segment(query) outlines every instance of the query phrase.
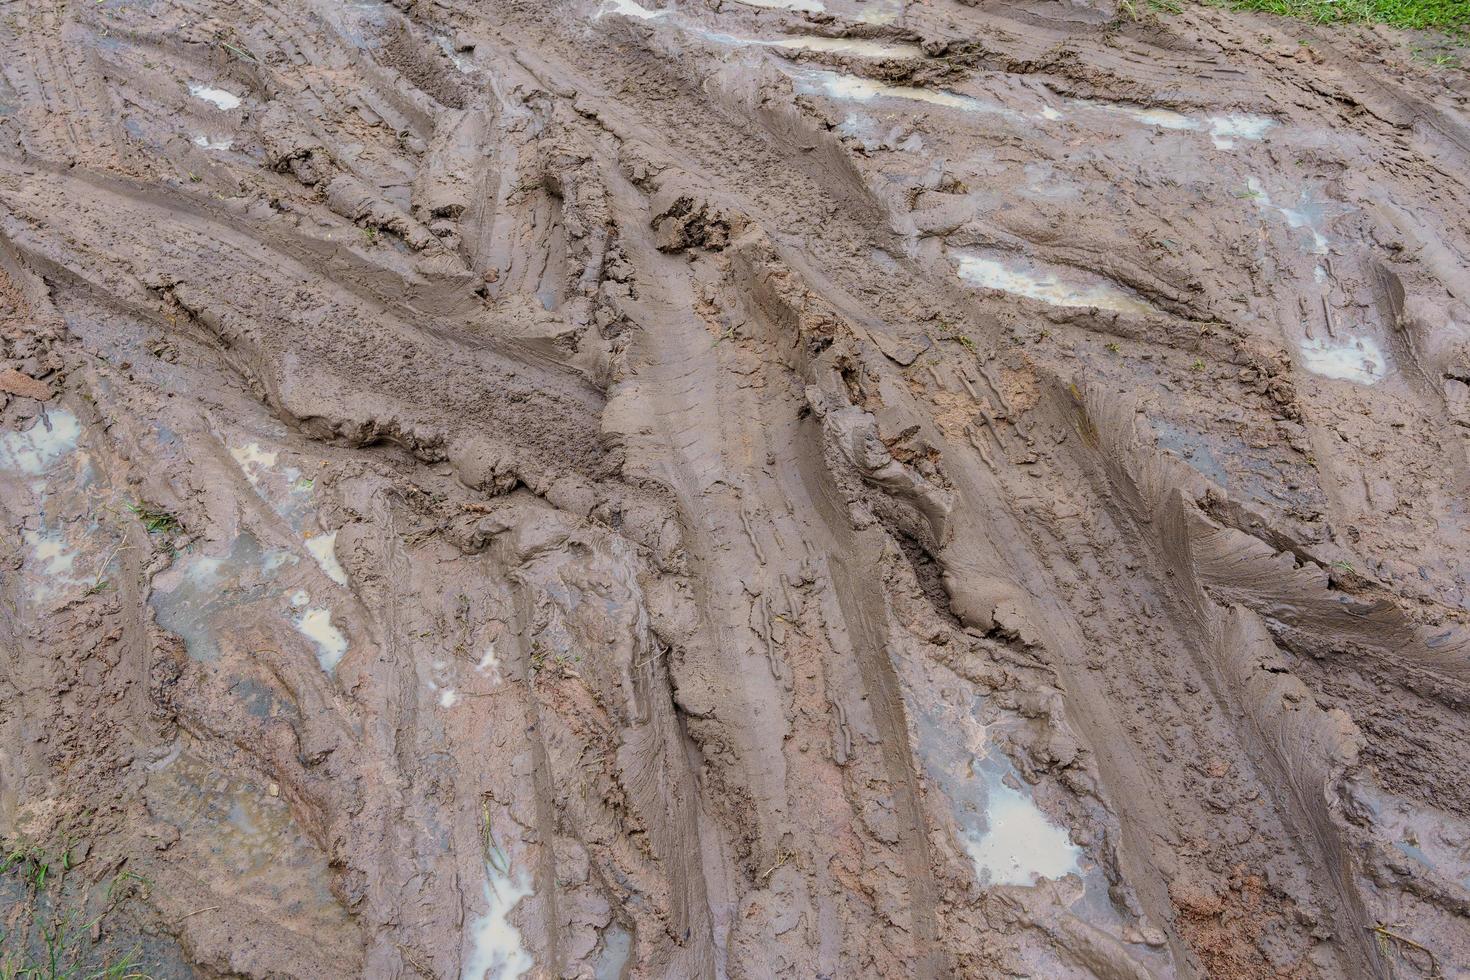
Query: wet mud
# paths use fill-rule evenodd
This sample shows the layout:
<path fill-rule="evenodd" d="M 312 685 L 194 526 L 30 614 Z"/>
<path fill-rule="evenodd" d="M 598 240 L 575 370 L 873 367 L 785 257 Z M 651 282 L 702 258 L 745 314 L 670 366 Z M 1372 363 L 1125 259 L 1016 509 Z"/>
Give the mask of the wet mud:
<path fill-rule="evenodd" d="M 1464 81 L 1403 60 L 1400 38 L 1362 28 L 1339 33 L 1201 6 L 1159 21 L 1097 3 L 852 0 L 461 2 L 455 0 L 103 0 L 0 10 L 0 637 L 0 838 L 67 851 L 68 882 L 142 881 L 126 911 L 99 904 L 93 942 L 138 946 L 157 975 L 276 977 L 1452 977 L 1470 975 L 1470 627 L 1467 616 L 1470 383 L 1470 141 Z M 8 876 L 6 922 L 58 898 Z"/>

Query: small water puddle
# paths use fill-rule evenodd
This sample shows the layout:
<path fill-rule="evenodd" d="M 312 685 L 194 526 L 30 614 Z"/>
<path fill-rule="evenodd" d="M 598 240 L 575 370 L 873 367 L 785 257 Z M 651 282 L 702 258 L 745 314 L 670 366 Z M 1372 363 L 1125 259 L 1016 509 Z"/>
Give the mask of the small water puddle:
<path fill-rule="evenodd" d="M 99 506 L 96 476 L 89 454 L 78 447 L 82 428 L 75 414 L 57 407 L 33 423 L 30 429 L 0 433 L 0 476 L 17 484 L 34 502 L 20 535 L 26 550 L 21 572 L 26 603 L 40 608 L 63 604 L 104 585 L 106 567 L 115 556 L 115 533 L 101 523 L 110 516 L 105 506 Z"/>
<path fill-rule="evenodd" d="M 467 934 L 468 954 L 464 959 L 460 980 L 515 980 L 534 969 L 534 959 L 523 946 L 519 929 L 510 921 L 510 915 L 521 900 L 533 894 L 531 876 L 526 871 L 513 868 L 509 853 L 492 845 L 490 858 L 485 862 L 486 880 L 482 893 L 486 908 L 484 914 L 470 923 Z"/>
<path fill-rule="evenodd" d="M 632 934 L 620 924 L 613 922 L 602 933 L 603 947 L 594 965 L 594 980 L 624 980 L 631 951 L 632 941 Z"/>
<path fill-rule="evenodd" d="M 326 576 L 339 586 L 348 587 L 347 574 L 335 556 L 335 544 L 338 532 L 334 531 L 307 538 L 305 544 L 308 552 Z"/>
<path fill-rule="evenodd" d="M 925 57 L 919 45 L 897 42 L 887 42 L 861 38 L 826 37 L 813 35 L 793 35 L 776 38 L 751 38 L 684 24 L 679 26 L 689 34 L 717 44 L 733 47 L 765 47 L 787 50 L 846 55 L 874 59 L 908 59 Z M 594 22 L 610 14 L 648 22 L 668 17 L 671 23 L 677 19 L 674 11 L 667 9 L 655 10 L 645 7 L 633 0 L 604 0 L 593 15 Z"/>
<path fill-rule="evenodd" d="M 226 90 L 197 84 L 189 84 L 189 93 L 196 98 L 214 105 L 221 110 L 232 110 L 238 108 L 242 103 L 242 98 Z"/>
<path fill-rule="evenodd" d="M 826 9 L 821 0 L 737 0 L 743 5 L 767 9 L 775 9 L 808 13 L 822 13 Z"/>
<path fill-rule="evenodd" d="M 335 546 L 338 531 L 322 532 L 313 495 L 314 481 L 304 476 L 300 467 L 280 464 L 280 450 L 264 449 L 257 440 L 242 445 L 230 447 L 230 452 L 246 479 L 259 497 L 301 537 L 306 551 L 321 570 L 334 584 L 345 588 L 349 584 L 346 572 L 336 557 Z"/>
<path fill-rule="evenodd" d="M 768 46 L 788 50 L 797 50 L 848 55 L 874 59 L 911 59 L 924 57 L 924 52 L 918 45 L 851 38 L 832 38 L 816 36 L 793 36 L 779 39 L 760 39 L 732 38 L 724 42 L 740 45 Z M 710 34 L 711 39 L 722 40 L 729 36 Z"/>
<path fill-rule="evenodd" d="M 1470 890 L 1470 848 L 1465 843 L 1470 840 L 1470 822 L 1448 812 L 1421 805 L 1391 793 L 1366 778 L 1361 778 L 1353 784 L 1354 793 L 1371 809 L 1373 828 L 1380 839 L 1389 842 L 1394 849 L 1443 879 L 1455 882 Z"/>
<path fill-rule="evenodd" d="M 1370 337 L 1349 334 L 1333 338 L 1322 336 L 1304 340 L 1300 343 L 1300 355 L 1303 366 L 1310 372 L 1323 377 L 1371 386 L 1385 376 L 1387 365 L 1386 359 L 1377 341 Z"/>
<path fill-rule="evenodd" d="M 262 547 L 255 537 L 246 531 L 234 539 L 225 555 L 213 556 L 195 553 L 156 577 L 149 601 L 161 627 L 181 637 L 191 658 L 205 662 L 218 660 L 222 652 L 218 637 L 231 633 L 229 619 L 238 614 L 251 618 L 261 614 L 269 616 L 275 610 L 282 587 L 276 582 L 278 570 L 298 561 L 291 553 Z M 254 608 L 263 602 L 267 605 L 259 611 Z"/>
<path fill-rule="evenodd" d="M 1124 116 L 1138 123 L 1168 130 L 1208 133 L 1215 148 L 1233 149 L 1239 139 L 1260 141 L 1276 123 L 1273 119 L 1264 116 L 1245 114 L 1225 114 L 1201 116 L 1192 116 L 1166 109 L 1145 109 L 1127 106 L 1109 105 L 1088 100 L 1078 100 L 1078 105 Z"/>
<path fill-rule="evenodd" d="M 325 607 L 311 605 L 311 597 L 303 590 L 298 590 L 291 596 L 290 603 L 296 614 L 293 625 L 297 631 L 311 641 L 316 649 L 318 661 L 323 671 L 330 675 L 345 654 L 348 646 L 347 638 L 333 623 L 331 610 Z"/>
<path fill-rule="evenodd" d="M 0 436 L 0 469 L 25 476 L 43 477 L 62 459 L 76 450 L 81 431 L 80 423 L 71 412 L 62 409 L 50 411 L 27 430 L 6 432 Z"/>
<path fill-rule="evenodd" d="M 325 858 L 300 828 L 278 787 L 246 774 L 227 775 L 225 770 L 187 750 L 177 750 L 150 772 L 144 793 L 150 814 L 178 829 L 180 848 L 192 873 L 202 879 L 216 893 L 277 919 L 296 934 L 337 936 L 352 926 L 329 888 L 330 875 Z"/>
<path fill-rule="evenodd" d="M 1080 874 L 1081 849 L 1071 841 L 1069 832 L 1046 817 L 1026 791 L 1010 761 L 988 747 L 985 728 L 977 721 L 981 700 L 972 696 L 964 709 L 941 701 L 919 707 L 915 714 L 921 753 L 930 776 L 950 802 L 962 843 L 974 866 L 977 879 L 985 887 L 1008 885 L 1033 886 L 1040 878 L 1055 879 Z"/>
<path fill-rule="evenodd" d="M 1020 114 L 1003 106 L 945 90 L 894 85 L 831 71 L 812 70 L 791 73 L 798 94 L 824 96 L 836 100 L 870 102 L 880 99 L 897 99 L 921 102 L 955 110 L 996 114 L 1018 119 L 1025 118 Z"/>
<path fill-rule="evenodd" d="M 607 15 L 617 15 L 640 20 L 652 20 L 668 16 L 673 12 L 669 10 L 651 10 L 642 6 L 633 0 L 604 0 L 592 18 L 598 20 Z"/>
<path fill-rule="evenodd" d="M 1152 306 L 1132 292 L 1104 278 L 1077 270 L 1053 267 L 1010 253 L 955 252 L 957 274 L 967 283 L 984 288 L 998 290 L 1059 306 L 1096 308 L 1141 315 L 1156 312 Z"/>
<path fill-rule="evenodd" d="M 1329 240 L 1325 233 L 1325 224 L 1328 219 L 1327 202 L 1314 199 L 1312 192 L 1306 188 L 1298 194 L 1298 203 L 1294 208 L 1275 204 L 1260 179 L 1252 175 L 1247 180 L 1247 194 L 1260 209 L 1277 213 L 1292 230 L 1305 229 L 1311 237 L 1310 247 L 1305 248 L 1308 254 L 1326 255 L 1328 251 Z"/>

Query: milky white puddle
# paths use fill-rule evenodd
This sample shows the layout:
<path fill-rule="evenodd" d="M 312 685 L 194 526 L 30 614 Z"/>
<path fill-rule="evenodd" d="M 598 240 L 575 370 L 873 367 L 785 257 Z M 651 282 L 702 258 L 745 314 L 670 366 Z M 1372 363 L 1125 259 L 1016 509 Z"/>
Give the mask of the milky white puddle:
<path fill-rule="evenodd" d="M 1278 213 L 1291 230 L 1305 229 L 1311 237 L 1311 244 L 1307 251 L 1311 254 L 1327 254 L 1329 241 L 1324 230 L 1327 214 L 1326 202 L 1314 200 L 1310 190 L 1302 190 L 1298 196 L 1298 203 L 1294 208 L 1275 204 L 1260 180 L 1254 176 L 1247 178 L 1247 194 L 1261 209 Z"/>
<path fill-rule="evenodd" d="M 879 99 L 895 99 L 920 102 L 955 110 L 1004 116 L 1017 122 L 1054 123 L 1066 119 L 1067 113 L 1049 104 L 1036 92 L 1018 93 L 1020 98 L 1032 101 L 1036 108 L 1024 111 L 982 99 L 946 90 L 889 84 L 833 71 L 792 72 L 799 93 L 839 100 L 869 102 Z M 1075 111 L 1092 111 L 1124 116 L 1138 123 L 1164 129 L 1207 133 L 1217 148 L 1231 149 L 1239 139 L 1261 140 L 1276 123 L 1268 117 L 1243 114 L 1228 114 L 1197 117 L 1162 109 L 1140 109 L 1085 100 L 1068 100 L 1065 104 Z M 889 57 L 922 57 L 922 50 L 904 51 L 884 54 Z"/>
<path fill-rule="evenodd" d="M 298 467 L 280 464 L 280 451 L 263 448 L 259 442 L 253 441 L 242 445 L 229 447 L 231 455 L 258 496 L 265 502 L 302 537 L 306 551 L 326 576 L 337 585 L 347 588 L 348 578 L 335 553 L 336 530 L 324 533 L 319 530 L 313 496 L 314 482 L 304 476 Z"/>
<path fill-rule="evenodd" d="M 430 662 L 430 676 L 425 682 L 428 689 L 434 696 L 440 708 L 451 709 L 459 702 L 460 697 L 454 685 L 454 667 L 448 660 L 436 659 Z"/>
<path fill-rule="evenodd" d="M 896 99 L 920 102 L 956 110 L 988 113 L 1022 119 L 1024 115 L 999 105 L 945 90 L 893 85 L 831 71 L 811 70 L 791 74 L 798 94 L 819 95 L 836 100 L 870 102 L 880 99 Z"/>
<path fill-rule="evenodd" d="M 884 25 L 894 23 L 903 12 L 905 5 L 903 0 L 870 0 L 864 6 L 853 15 L 853 19 L 863 23 L 875 25 Z"/>
<path fill-rule="evenodd" d="M 878 0 L 864 4 L 855 11 L 832 10 L 837 16 L 871 25 L 886 25 L 894 22 L 902 12 L 903 4 L 897 0 Z M 820 0 L 738 0 L 738 2 L 750 7 L 788 11 L 796 13 L 825 13 L 830 9 Z"/>
<path fill-rule="evenodd" d="M 970 858 L 978 881 L 988 887 L 1007 885 L 1031 886 L 1041 879 L 1059 879 L 1070 874 L 1081 875 L 1081 849 L 1071 841 L 1069 832 L 1046 816 L 1024 790 L 1008 760 L 988 748 L 985 728 L 977 721 L 980 699 L 972 697 L 964 708 L 943 703 L 919 707 L 914 714 L 923 759 L 930 776 L 951 804 L 961 842 Z"/>
<path fill-rule="evenodd" d="M 310 596 L 303 590 L 299 590 L 292 595 L 290 602 L 296 613 L 293 625 L 297 631 L 311 641 L 315 647 L 318 661 L 323 671 L 330 675 L 347 651 L 348 643 L 346 637 L 333 623 L 330 609 L 318 606 L 312 606 Z"/>
<path fill-rule="evenodd" d="M 1238 139 L 1260 141 L 1276 123 L 1269 117 L 1247 114 L 1226 114 L 1202 116 L 1192 116 L 1166 109 L 1143 109 L 1126 106 L 1111 105 L 1085 100 L 1077 100 L 1077 105 L 1124 116 L 1138 123 L 1168 130 L 1202 132 L 1210 136 L 1215 147 L 1222 149 L 1234 148 Z"/>
<path fill-rule="evenodd" d="M 338 561 L 335 554 L 335 543 L 338 531 L 309 537 L 306 542 L 306 548 L 323 572 L 335 583 L 344 587 L 349 584 L 345 571 Z"/>
<path fill-rule="evenodd" d="M 820 13 L 825 11 L 825 7 L 821 0 L 737 0 L 743 5 L 761 8 L 785 10 L 796 12 Z"/>
<path fill-rule="evenodd" d="M 642 20 L 653 20 L 672 14 L 670 10 L 651 10 L 631 0 L 604 0 L 592 19 L 596 20 L 610 14 Z"/>
<path fill-rule="evenodd" d="M 45 419 L 36 421 L 29 429 L 22 431 L 8 431 L 0 436 L 0 469 L 29 477 L 43 476 L 64 457 L 76 450 L 81 430 L 80 423 L 70 411 L 54 410 L 47 413 Z"/>
<path fill-rule="evenodd" d="M 33 582 L 29 591 L 29 598 L 34 602 L 42 604 L 56 603 L 82 594 L 96 582 L 80 565 L 81 554 L 71 546 L 63 530 L 56 528 L 47 528 L 39 531 L 27 530 L 23 532 L 23 539 L 28 548 L 26 567 Z"/>
<path fill-rule="evenodd" d="M 1055 268 L 1018 256 L 1002 253 L 956 252 L 955 257 L 959 277 L 971 285 L 998 290 L 1064 307 L 1092 307 L 1133 314 L 1154 313 L 1154 308 L 1132 292 L 1105 279 L 1076 270 Z"/>
<path fill-rule="evenodd" d="M 768 47 L 777 49 L 848 55 L 876 59 L 903 59 L 924 57 L 924 53 L 918 45 L 857 38 L 840 38 L 805 35 L 797 35 L 775 38 L 755 38 L 738 36 L 691 26 L 681 26 L 690 34 L 718 44 L 734 47 Z M 593 16 L 594 21 L 608 15 L 618 15 L 642 21 L 652 21 L 667 17 L 672 19 L 673 11 L 649 9 L 632 0 L 604 0 Z"/>
<path fill-rule="evenodd" d="M 204 149 L 216 151 L 225 151 L 231 149 L 233 144 L 232 140 L 228 138 L 216 139 L 201 134 L 194 136 L 192 142 L 197 146 Z"/>
<path fill-rule="evenodd" d="M 1309 371 L 1320 376 L 1367 385 L 1374 384 L 1386 374 L 1387 363 L 1379 345 L 1373 338 L 1348 334 L 1333 338 L 1322 336 L 1301 341 L 1300 352 L 1303 366 Z"/>
<path fill-rule="evenodd" d="M 223 110 L 232 110 L 238 108 L 242 103 L 241 98 L 226 90 L 200 85 L 192 84 L 188 86 L 190 94 L 196 98 L 210 103 Z"/>
<path fill-rule="evenodd" d="M 463 961 L 461 980 L 516 980 L 534 968 L 534 960 L 522 944 L 520 932 L 509 917 L 518 903 L 533 893 L 530 875 L 526 871 L 513 869 L 509 854 L 492 843 L 490 858 L 485 862 L 486 878 L 483 893 L 486 910 L 483 915 L 469 923 L 465 939 L 468 949 Z"/>
<path fill-rule="evenodd" d="M 876 59 L 900 59 L 919 58 L 925 55 L 918 45 L 849 38 L 832 38 L 812 36 L 794 36 L 771 40 L 763 39 L 731 38 L 729 43 L 767 46 L 788 50 L 801 50 L 825 53 L 843 54 Z M 723 39 L 725 35 L 712 35 L 712 39 Z"/>

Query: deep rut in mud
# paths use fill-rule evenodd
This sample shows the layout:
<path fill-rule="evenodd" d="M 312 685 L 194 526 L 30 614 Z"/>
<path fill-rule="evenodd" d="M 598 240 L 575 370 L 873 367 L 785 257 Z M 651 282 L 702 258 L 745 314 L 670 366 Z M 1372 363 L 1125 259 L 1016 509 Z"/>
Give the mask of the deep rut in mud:
<path fill-rule="evenodd" d="M 1470 633 L 1467 622 L 1470 383 L 1470 139 L 1464 84 L 1397 61 L 1386 33 L 1325 31 L 1206 7 L 1141 21 L 1100 4 L 861 0 L 466 2 L 459 0 L 65 0 L 0 6 L 0 505 L 4 518 L 0 834 L 7 846 L 3 956 L 24 957 L 35 919 L 73 902 L 86 912 L 94 958 L 133 945 L 152 975 L 283 977 L 1470 977 Z"/>

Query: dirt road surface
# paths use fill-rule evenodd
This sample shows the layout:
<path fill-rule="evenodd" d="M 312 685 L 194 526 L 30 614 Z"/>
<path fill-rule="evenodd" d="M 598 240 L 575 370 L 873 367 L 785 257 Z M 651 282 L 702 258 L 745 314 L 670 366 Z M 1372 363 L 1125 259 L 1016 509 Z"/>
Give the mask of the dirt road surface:
<path fill-rule="evenodd" d="M 138 941 L 151 976 L 324 978 L 1470 977 L 1470 461 L 1470 124 L 1465 76 L 1413 63 L 1385 31 L 1311 26 L 1203 6 L 1160 17 L 1095 1 L 736 0 L 58 0 L 0 5 L 0 639 L 0 837 L 66 855 L 60 902 L 131 882 L 101 908 L 90 940 Z M 5 921 L 12 932 L 44 897 L 11 882 Z"/>

